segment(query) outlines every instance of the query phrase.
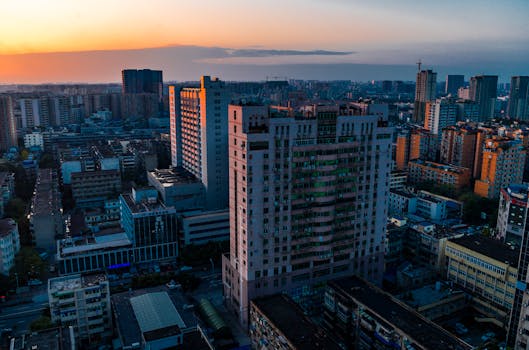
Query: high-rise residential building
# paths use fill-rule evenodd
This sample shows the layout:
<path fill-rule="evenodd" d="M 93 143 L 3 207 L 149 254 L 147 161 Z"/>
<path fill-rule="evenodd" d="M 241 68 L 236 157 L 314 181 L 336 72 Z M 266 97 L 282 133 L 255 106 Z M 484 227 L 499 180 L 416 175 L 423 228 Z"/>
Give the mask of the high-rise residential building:
<path fill-rule="evenodd" d="M 469 99 L 479 104 L 479 121 L 485 121 L 494 117 L 495 102 L 497 97 L 497 90 L 498 76 L 486 75 L 479 75 L 472 77 L 471 76 L 469 90 Z"/>
<path fill-rule="evenodd" d="M 462 126 L 450 126 L 443 129 L 440 150 L 440 163 L 451 164 L 472 170 L 474 167 L 475 154 L 477 138 L 477 132 L 474 128 L 464 125 Z"/>
<path fill-rule="evenodd" d="M 180 108 L 180 91 L 175 85 L 169 85 L 168 88 L 169 114 L 170 120 L 170 137 L 171 159 L 171 163 L 173 167 L 182 166 L 182 150 L 181 139 L 182 133 L 181 129 Z"/>
<path fill-rule="evenodd" d="M 515 246 L 519 246 L 523 237 L 529 204 L 528 197 L 529 187 L 526 185 L 514 184 L 510 184 L 507 188 L 502 188 L 500 198 L 498 210 L 498 216 L 496 230 L 496 237 Z"/>
<path fill-rule="evenodd" d="M 223 257 L 224 292 L 228 305 L 237 313 L 243 323 L 247 322 L 249 302 L 253 298 L 285 291 L 310 310 L 311 298 L 321 293 L 320 282 L 352 273 L 380 282 L 382 276 L 392 135 L 393 130 L 387 126 L 387 122 L 375 116 L 339 115 L 337 106 L 306 106 L 297 112 L 287 107 L 270 107 L 251 105 L 229 105 L 230 221 L 230 254 Z"/>
<path fill-rule="evenodd" d="M 457 96 L 459 88 L 464 87 L 464 75 L 447 75 L 446 79 L 445 88 L 445 93 L 453 96 Z"/>
<path fill-rule="evenodd" d="M 416 128 L 411 131 L 410 138 L 410 143 L 409 160 L 419 159 L 426 160 L 432 160 L 436 158 L 436 153 L 438 141 L 437 135 L 434 134 L 425 129 L 420 128 Z"/>
<path fill-rule="evenodd" d="M 395 166 L 396 170 L 403 170 L 407 169 L 410 158 L 410 134 L 409 130 L 404 130 L 397 135 L 395 154 Z"/>
<path fill-rule="evenodd" d="M 72 326 L 77 338 L 82 341 L 86 341 L 91 344 L 101 344 L 102 339 L 109 338 L 112 336 L 112 315 L 111 311 L 109 282 L 105 275 L 71 275 L 60 277 L 52 278 L 48 280 L 48 292 L 51 321 L 66 326 Z"/>
<path fill-rule="evenodd" d="M 12 147 L 17 145 L 17 137 L 16 122 L 14 114 L 14 109 L 13 102 L 11 97 L 7 95 L 0 95 L 0 151 L 5 151 Z"/>
<path fill-rule="evenodd" d="M 424 125 L 425 129 L 429 130 L 429 132 L 437 136 L 438 144 L 442 137 L 442 129 L 455 124 L 457 120 L 458 107 L 453 100 L 444 98 L 426 103 L 426 107 Z"/>
<path fill-rule="evenodd" d="M 415 96 L 415 100 L 413 116 L 413 122 L 423 124 L 425 118 L 426 108 L 426 102 L 435 100 L 436 96 L 436 82 L 437 74 L 431 70 L 422 70 L 417 73 Z"/>
<path fill-rule="evenodd" d="M 494 138 L 486 141 L 481 155 L 482 161 L 480 178 L 475 181 L 474 192 L 482 197 L 493 198 L 499 197 L 501 189 L 513 184 L 521 183 L 523 178 L 523 172 L 525 163 L 526 151 L 520 141 L 503 138 Z"/>
<path fill-rule="evenodd" d="M 143 69 L 139 70 L 133 69 L 122 70 L 122 92 L 125 94 L 133 94 L 144 93 L 157 94 L 161 101 L 163 89 L 163 80 L 162 71 L 158 70 Z"/>
<path fill-rule="evenodd" d="M 511 79 L 511 83 L 508 106 L 507 111 L 507 117 L 512 119 L 525 120 L 529 120 L 529 76 L 513 76 Z"/>
<path fill-rule="evenodd" d="M 220 209 L 228 207 L 228 133 L 227 110 L 229 98 L 228 91 L 223 81 L 207 76 L 202 76 L 199 88 L 183 88 L 180 92 L 179 110 L 176 92 L 173 88 L 169 106 L 175 110 L 171 112 L 171 151 L 173 166 L 181 166 L 201 180 L 206 190 L 206 209 Z"/>

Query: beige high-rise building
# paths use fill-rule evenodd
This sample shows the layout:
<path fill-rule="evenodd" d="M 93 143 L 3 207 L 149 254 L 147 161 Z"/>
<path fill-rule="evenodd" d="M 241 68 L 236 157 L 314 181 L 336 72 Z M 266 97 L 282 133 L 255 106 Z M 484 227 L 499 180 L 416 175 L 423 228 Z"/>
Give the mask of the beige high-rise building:
<path fill-rule="evenodd" d="M 393 131 L 385 121 L 376 116 L 339 115 L 337 106 L 308 106 L 299 111 L 283 107 L 271 107 L 251 105 L 229 105 L 230 227 L 230 254 L 223 257 L 224 294 L 228 305 L 239 315 L 241 322 L 247 323 L 249 301 L 256 297 L 284 291 L 310 310 L 310 299 L 321 292 L 321 282 L 354 273 L 379 283 L 382 277 L 387 210 L 388 185 L 391 156 L 391 135 Z"/>

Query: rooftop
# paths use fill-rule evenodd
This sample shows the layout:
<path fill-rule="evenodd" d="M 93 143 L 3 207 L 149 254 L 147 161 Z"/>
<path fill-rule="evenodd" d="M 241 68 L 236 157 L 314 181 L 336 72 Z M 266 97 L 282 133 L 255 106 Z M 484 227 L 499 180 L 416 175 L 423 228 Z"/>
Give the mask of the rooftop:
<path fill-rule="evenodd" d="M 137 201 L 133 200 L 133 196 L 130 192 L 126 194 L 122 194 L 121 197 L 125 202 L 127 206 L 133 214 L 140 213 L 144 213 L 152 211 L 175 211 L 174 207 L 167 207 L 159 201 L 154 199 L 151 200 L 147 198 Z"/>
<path fill-rule="evenodd" d="M 463 292 L 458 290 L 454 290 L 439 282 L 437 283 L 439 284 L 429 285 L 410 291 L 412 298 L 411 300 L 406 300 L 403 298 L 406 294 L 406 293 L 399 298 L 404 301 L 409 305 L 416 307 L 420 307 L 432 304 L 440 301 L 446 299 L 450 298 L 457 295 L 463 296 L 465 294 Z"/>
<path fill-rule="evenodd" d="M 468 172 L 469 170 L 468 168 L 460 167 L 457 166 L 438 163 L 427 161 L 426 161 L 419 159 L 413 159 L 415 160 L 410 160 L 410 163 L 413 163 L 421 165 L 430 168 L 442 170 L 448 172 L 456 173 L 460 174 L 461 173 Z"/>
<path fill-rule="evenodd" d="M 452 239 L 451 241 L 466 248 L 493 259 L 507 264 L 513 267 L 517 267 L 519 258 L 519 249 L 515 249 L 514 247 L 507 245 L 500 241 L 489 238 L 479 234 L 467 235 L 456 239 Z"/>
<path fill-rule="evenodd" d="M 342 292 L 351 298 L 362 304 L 373 312 L 374 316 L 379 317 L 383 323 L 388 323 L 393 327 L 398 329 L 408 336 L 409 340 L 414 342 L 427 349 L 462 349 L 460 350 L 472 349 L 472 347 L 448 332 L 436 324 L 428 320 L 413 310 L 390 295 L 384 292 L 377 287 L 355 276 L 353 276 L 328 282 L 330 287 Z"/>
<path fill-rule="evenodd" d="M 62 239 L 59 245 L 59 252 L 60 256 L 82 253 L 95 250 L 100 250 L 110 248 L 115 248 L 129 246 L 133 244 L 121 228 L 119 233 L 113 233 L 105 235 L 84 236 Z"/>
<path fill-rule="evenodd" d="M 131 301 L 137 297 L 151 294 L 165 293 L 169 297 L 170 301 L 178 314 L 181 321 L 182 328 L 186 328 L 185 334 L 191 328 L 196 327 L 197 323 L 193 308 L 187 308 L 186 306 L 191 303 L 182 293 L 175 289 L 171 290 L 164 286 L 160 286 L 151 288 L 119 293 L 111 295 L 113 309 L 116 314 L 117 322 L 117 327 L 123 346 L 128 346 L 135 343 L 141 343 L 142 330 Z M 146 299 L 136 299 L 137 308 L 145 308 L 148 303 L 153 302 Z M 155 306 L 158 313 L 166 313 L 165 309 Z M 155 336 L 157 331 L 149 331 L 149 336 Z M 161 297 L 165 299 L 163 302 L 167 306 L 167 299 Z M 152 323 L 162 324 L 155 320 Z M 144 321 L 147 326 L 150 321 Z M 146 320 L 150 318 L 147 315 Z M 170 329 L 174 330 L 175 326 Z"/>
<path fill-rule="evenodd" d="M 316 349 L 340 349 L 340 347 L 320 328 L 311 321 L 303 312 L 298 305 L 287 296 L 280 294 L 270 296 L 256 299 L 251 302 L 287 339 L 295 348 L 307 350 Z"/>
<path fill-rule="evenodd" d="M 48 280 L 48 290 L 53 293 L 58 292 L 74 291 L 81 288 L 89 287 L 97 285 L 108 280 L 104 274 L 100 274 L 82 275 L 78 274 L 76 275 L 72 275 L 53 278 Z"/>
<path fill-rule="evenodd" d="M 130 298 L 130 301 L 140 328 L 143 333 L 166 328 L 168 327 L 177 326 L 181 329 L 185 328 L 186 326 L 176 309 L 167 292 L 153 292 Z"/>
<path fill-rule="evenodd" d="M 178 167 L 177 168 L 167 169 L 156 169 L 150 173 L 152 177 L 158 181 L 164 186 L 170 186 L 176 184 L 182 184 L 199 183 L 200 181 L 198 178 L 188 171 L 182 168 Z"/>

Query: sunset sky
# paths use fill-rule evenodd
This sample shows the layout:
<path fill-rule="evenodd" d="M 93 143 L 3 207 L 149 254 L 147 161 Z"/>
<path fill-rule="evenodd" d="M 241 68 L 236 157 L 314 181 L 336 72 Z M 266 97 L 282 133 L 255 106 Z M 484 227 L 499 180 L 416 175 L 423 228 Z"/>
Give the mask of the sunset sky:
<path fill-rule="evenodd" d="M 517 71 L 529 65 L 529 2 L 525 0 L 460 0 L 456 1 L 384 0 L 361 1 L 349 0 L 229 0 L 219 1 L 141 0 L 99 0 L 83 1 L 61 0 L 0 0 L 0 83 L 59 81 L 118 81 L 121 68 L 139 64 L 164 70 L 164 79 L 190 80 L 202 69 L 217 70 L 221 74 L 236 65 L 261 67 L 262 74 L 274 74 L 274 67 L 293 65 L 379 64 L 412 66 L 419 57 L 433 67 L 456 67 L 465 74 L 480 73 L 471 69 L 504 69 L 497 74 L 523 74 Z M 194 71 L 181 68 L 193 66 Z M 244 75 L 232 79 L 247 79 Z"/>

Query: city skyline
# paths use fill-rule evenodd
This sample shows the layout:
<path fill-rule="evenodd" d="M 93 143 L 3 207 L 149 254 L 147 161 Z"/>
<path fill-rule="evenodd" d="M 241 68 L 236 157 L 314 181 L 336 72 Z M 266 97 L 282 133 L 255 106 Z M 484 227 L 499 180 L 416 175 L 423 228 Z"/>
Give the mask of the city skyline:
<path fill-rule="evenodd" d="M 524 27 L 529 4 L 516 0 L 501 3 L 469 1 L 462 3 L 427 4 L 411 0 L 396 3 L 385 1 L 369 4 L 354 1 L 262 2 L 247 3 L 236 0 L 221 3 L 203 2 L 197 4 L 163 1 L 148 3 L 116 1 L 86 8 L 78 4 L 56 0 L 51 5 L 37 2 L 7 3 L 2 5 L 6 20 L 0 24 L 0 31 L 7 34 L 0 41 L 0 83 L 85 82 L 119 82 L 116 72 L 124 68 L 144 66 L 163 70 L 167 80 L 190 80 L 200 74 L 218 75 L 227 80 L 263 80 L 272 75 L 298 79 L 344 79 L 363 80 L 380 79 L 378 69 L 390 66 L 393 74 L 389 79 L 404 79 L 414 72 L 414 61 L 420 59 L 443 76 L 447 74 L 500 74 L 500 81 L 507 82 L 511 76 L 524 74 L 525 63 L 529 59 L 528 40 Z M 374 68 L 367 71 L 360 65 L 371 64 Z M 127 16 L 123 15 L 123 8 L 127 8 Z"/>

